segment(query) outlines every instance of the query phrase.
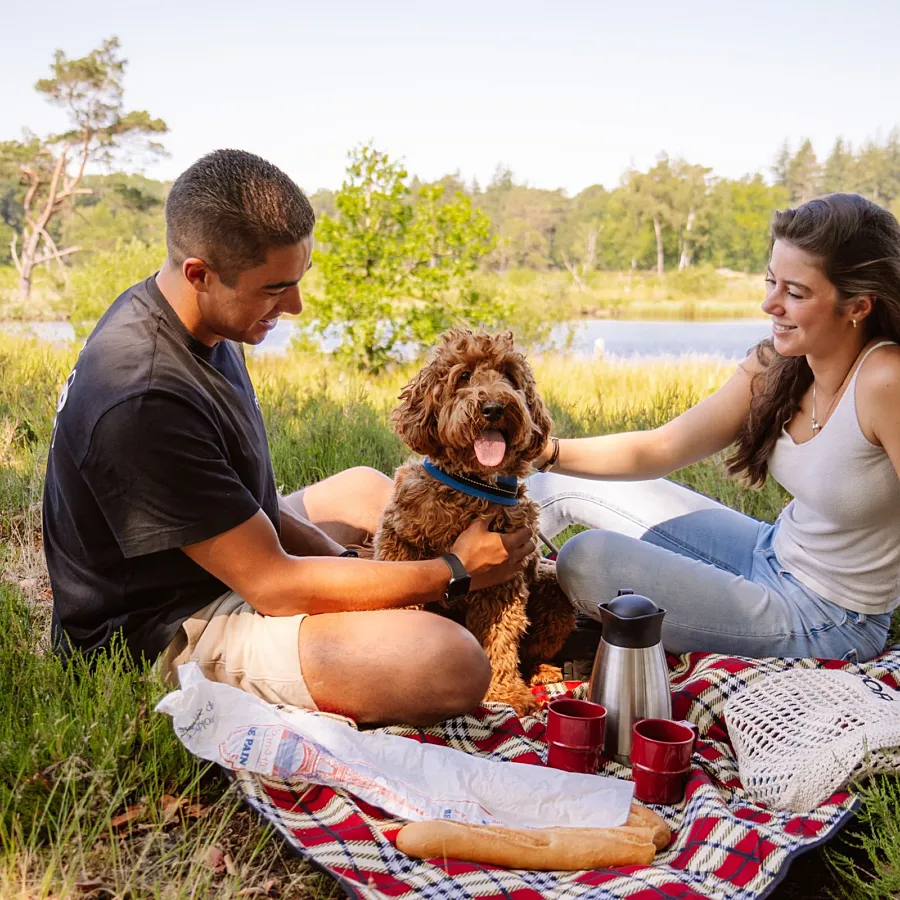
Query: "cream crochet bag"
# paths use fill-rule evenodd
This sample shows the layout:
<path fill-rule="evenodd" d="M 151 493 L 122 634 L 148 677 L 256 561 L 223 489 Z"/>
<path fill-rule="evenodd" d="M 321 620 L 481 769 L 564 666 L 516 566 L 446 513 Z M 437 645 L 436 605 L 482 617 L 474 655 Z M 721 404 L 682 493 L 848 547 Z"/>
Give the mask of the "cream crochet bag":
<path fill-rule="evenodd" d="M 774 809 L 801 812 L 811 811 L 847 785 L 875 772 L 900 772 L 900 693 L 873 678 L 844 671 L 795 669 L 760 679 L 727 701 L 724 715 L 731 741 L 736 751 L 740 776 L 745 789 L 753 799 Z"/>

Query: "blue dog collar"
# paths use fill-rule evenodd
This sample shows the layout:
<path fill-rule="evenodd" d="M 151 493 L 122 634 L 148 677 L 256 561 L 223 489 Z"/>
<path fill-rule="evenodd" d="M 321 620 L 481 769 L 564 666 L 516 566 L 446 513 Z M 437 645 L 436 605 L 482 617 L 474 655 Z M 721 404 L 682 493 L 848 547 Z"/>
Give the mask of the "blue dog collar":
<path fill-rule="evenodd" d="M 514 476 L 499 475 L 495 486 L 471 475 L 464 476 L 448 474 L 436 466 L 426 457 L 422 462 L 426 471 L 439 481 L 469 496 L 506 506 L 518 506 L 518 498 L 517 494 L 518 482 Z"/>

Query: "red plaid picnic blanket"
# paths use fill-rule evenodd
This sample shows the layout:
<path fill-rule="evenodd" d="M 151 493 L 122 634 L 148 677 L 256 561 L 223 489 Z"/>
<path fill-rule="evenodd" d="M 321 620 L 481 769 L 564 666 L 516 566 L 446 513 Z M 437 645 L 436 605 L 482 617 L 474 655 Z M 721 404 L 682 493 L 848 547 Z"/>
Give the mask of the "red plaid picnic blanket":
<path fill-rule="evenodd" d="M 668 820 L 676 837 L 651 865 L 576 872 L 543 872 L 507 869 L 452 860 L 414 860 L 397 850 L 393 841 L 403 823 L 339 790 L 238 772 L 236 780 L 248 803 L 277 827 L 296 851 L 333 876 L 351 897 L 369 900 L 416 895 L 429 900 L 564 900 L 620 900 L 719 898 L 753 900 L 767 896 L 784 875 L 793 857 L 831 838 L 852 815 L 857 800 L 849 793 L 839 793 L 808 815 L 770 811 L 751 802 L 742 787 L 722 713 L 727 699 L 760 677 L 793 668 L 841 668 L 878 678 L 896 690 L 900 681 L 900 649 L 862 666 L 832 661 L 731 658 L 699 652 L 669 659 L 675 718 L 698 723 L 701 734 L 683 804 L 653 807 Z M 384 730 L 419 741 L 446 745 L 475 755 L 540 766 L 546 757 L 545 713 L 519 720 L 508 706 L 487 704 L 468 716 L 451 719 L 427 729 L 395 727 Z M 550 687 L 547 694 L 583 696 L 586 685 L 571 683 Z M 630 770 L 611 761 L 605 765 L 602 773 L 627 779 Z"/>

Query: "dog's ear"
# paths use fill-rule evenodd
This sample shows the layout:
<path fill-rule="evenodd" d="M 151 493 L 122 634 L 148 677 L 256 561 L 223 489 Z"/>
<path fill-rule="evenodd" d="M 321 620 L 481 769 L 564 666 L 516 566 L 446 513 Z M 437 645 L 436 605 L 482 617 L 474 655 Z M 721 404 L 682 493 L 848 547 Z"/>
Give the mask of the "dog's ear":
<path fill-rule="evenodd" d="M 437 375 L 435 362 L 421 370 L 403 389 L 399 397 L 400 405 L 391 412 L 391 420 L 397 434 L 412 451 L 423 455 L 436 456 L 440 448 L 437 432 L 437 416 L 443 387 L 443 383 Z"/>
<path fill-rule="evenodd" d="M 539 394 L 531 367 L 526 362 L 522 368 L 524 374 L 523 387 L 527 405 L 534 425 L 534 432 L 532 440 L 526 451 L 526 455 L 530 459 L 536 458 L 544 448 L 551 435 L 553 424 L 548 411 Z"/>

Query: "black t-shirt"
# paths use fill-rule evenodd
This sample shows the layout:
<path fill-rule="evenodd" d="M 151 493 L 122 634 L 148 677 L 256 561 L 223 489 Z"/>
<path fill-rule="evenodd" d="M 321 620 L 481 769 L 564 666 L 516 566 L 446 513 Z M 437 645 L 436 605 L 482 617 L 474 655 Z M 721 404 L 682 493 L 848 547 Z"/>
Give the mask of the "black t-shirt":
<path fill-rule="evenodd" d="M 120 629 L 132 654 L 153 659 L 171 642 L 181 622 L 228 589 L 178 548 L 216 536 L 248 520 L 261 508 L 279 531 L 278 500 L 264 425 L 240 345 L 223 340 L 210 349 L 188 332 L 151 277 L 123 293 L 103 316 L 86 343 L 60 395 L 49 456 L 43 503 L 44 544 L 54 599 L 54 639 L 88 652 L 107 645 L 115 631 Z"/>

